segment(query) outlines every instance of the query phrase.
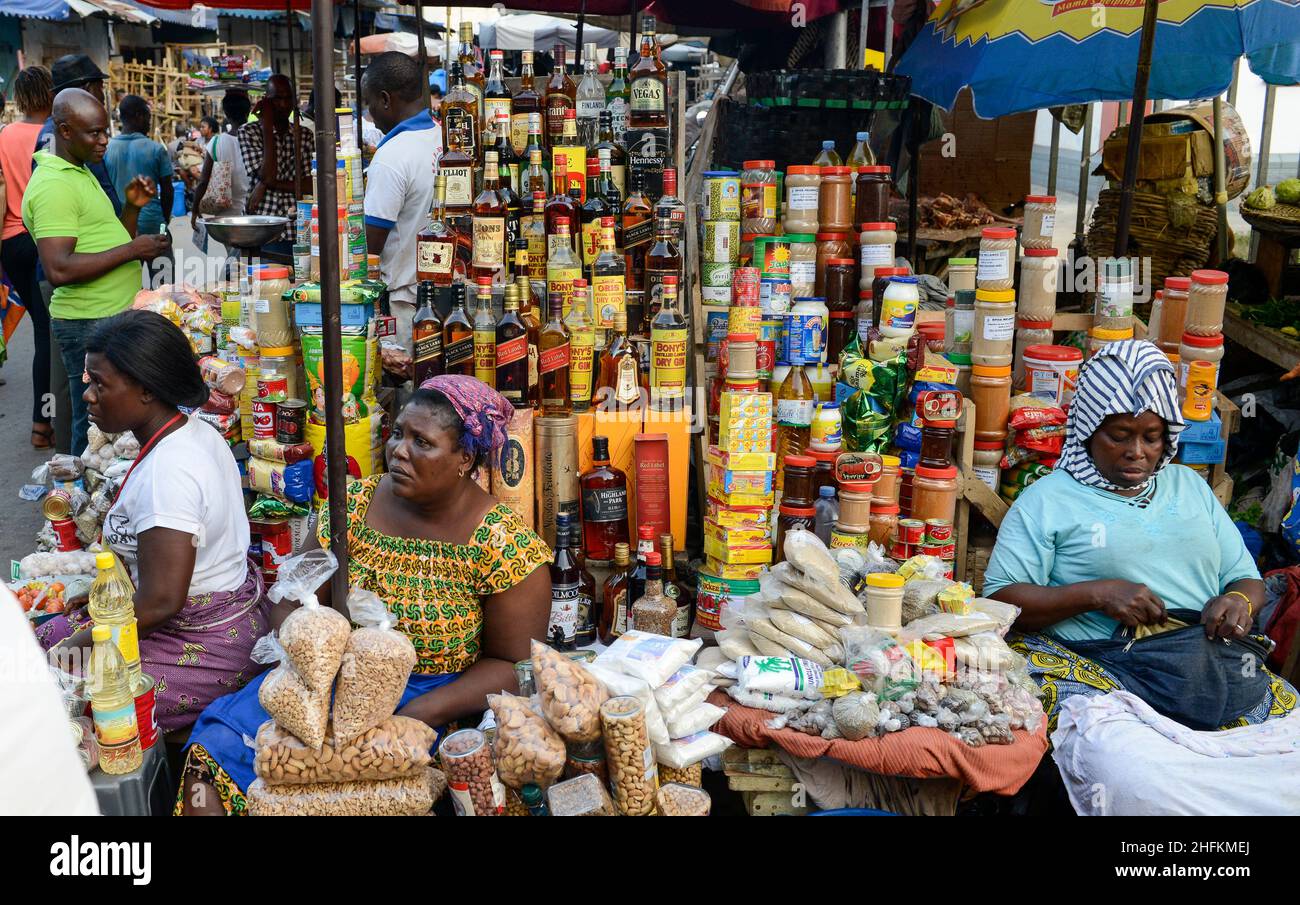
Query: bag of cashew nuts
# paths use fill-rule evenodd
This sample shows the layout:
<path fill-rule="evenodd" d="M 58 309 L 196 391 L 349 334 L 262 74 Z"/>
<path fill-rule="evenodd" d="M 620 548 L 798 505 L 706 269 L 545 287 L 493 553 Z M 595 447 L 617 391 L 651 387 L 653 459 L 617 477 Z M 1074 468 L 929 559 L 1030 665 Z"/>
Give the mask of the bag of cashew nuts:
<path fill-rule="evenodd" d="M 351 632 L 351 626 L 347 618 L 332 608 L 320 606 L 315 592 L 337 570 L 337 561 L 330 551 L 314 549 L 286 560 L 277 572 L 277 581 L 267 594 L 273 604 L 290 599 L 302 604 L 285 619 L 279 631 L 279 640 L 290 661 L 309 689 L 327 692 L 337 672 Z"/>
<path fill-rule="evenodd" d="M 493 751 L 497 772 L 502 783 L 517 790 L 529 783 L 534 783 L 544 790 L 560 776 L 565 765 L 566 749 L 562 740 L 542 717 L 532 710 L 527 699 L 506 693 L 487 695 L 487 701 L 493 712 L 497 726 L 497 733 Z"/>
<path fill-rule="evenodd" d="M 393 779 L 424 771 L 432 761 L 431 750 L 436 740 L 436 732 L 420 720 L 394 715 L 345 744 L 328 736 L 323 747 L 314 751 L 273 721 L 268 721 L 260 727 L 254 745 L 256 752 L 254 770 L 257 776 L 271 784 L 301 784 L 327 782 L 344 782 Z"/>
<path fill-rule="evenodd" d="M 298 785 L 273 785 L 260 778 L 251 782 L 247 795 L 250 816 L 415 816 L 427 814 L 446 788 L 446 776 L 435 768 L 427 767 L 422 770 L 397 779 L 355 782 L 329 782 Z"/>
<path fill-rule="evenodd" d="M 381 599 L 371 591 L 353 589 L 348 596 L 348 607 L 353 623 L 359 626 L 349 637 L 340 664 L 334 697 L 332 729 L 336 739 L 345 743 L 374 727 L 393 714 L 405 689 L 417 658 L 416 651 L 408 638 L 394 628 L 397 622 Z"/>
<path fill-rule="evenodd" d="M 296 737 L 307 747 L 314 750 L 320 750 L 325 742 L 328 722 L 331 691 L 328 685 L 323 690 L 315 690 L 309 687 L 289 660 L 275 633 L 271 632 L 257 640 L 251 653 L 251 660 L 264 664 L 279 664 L 265 679 L 259 689 L 258 698 L 261 705 L 279 726 Z"/>
<path fill-rule="evenodd" d="M 534 640 L 531 645 L 531 654 L 533 674 L 543 713 L 550 724 L 565 741 L 580 743 L 592 742 L 601 738 L 600 707 L 608 697 L 604 688 L 588 671 L 569 658 Z"/>

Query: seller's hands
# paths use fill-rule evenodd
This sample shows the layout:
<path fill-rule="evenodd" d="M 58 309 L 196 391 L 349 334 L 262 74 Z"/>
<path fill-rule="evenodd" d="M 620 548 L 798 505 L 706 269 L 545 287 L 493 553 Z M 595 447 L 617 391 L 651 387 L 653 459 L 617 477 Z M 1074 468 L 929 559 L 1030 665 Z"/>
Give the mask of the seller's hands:
<path fill-rule="evenodd" d="M 146 234 L 138 236 L 132 240 L 132 246 L 135 258 L 142 261 L 149 261 L 168 254 L 171 248 L 171 238 L 165 234 Z"/>
<path fill-rule="evenodd" d="M 65 599 L 65 613 L 70 613 L 87 605 L 89 601 L 89 593 L 82 593 L 69 598 Z"/>
<path fill-rule="evenodd" d="M 157 187 L 151 178 L 138 175 L 127 184 L 125 191 L 126 203 L 137 208 L 142 208 L 158 195 Z"/>
<path fill-rule="evenodd" d="M 1119 579 L 1109 579 L 1094 582 L 1095 609 L 1129 627 L 1144 625 L 1165 624 L 1167 618 L 1164 603 L 1146 585 Z"/>
<path fill-rule="evenodd" d="M 1207 638 L 1211 640 L 1220 639 L 1226 641 L 1244 637 L 1253 623 L 1247 603 L 1239 596 L 1234 594 L 1217 596 L 1208 601 L 1202 612 L 1202 624 L 1205 628 Z"/>

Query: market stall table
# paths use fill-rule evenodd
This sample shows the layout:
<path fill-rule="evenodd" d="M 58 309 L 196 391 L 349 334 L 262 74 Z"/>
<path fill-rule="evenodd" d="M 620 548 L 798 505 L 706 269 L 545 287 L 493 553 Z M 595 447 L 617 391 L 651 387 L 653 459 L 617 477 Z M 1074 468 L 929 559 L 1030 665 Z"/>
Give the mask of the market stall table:
<path fill-rule="evenodd" d="M 1223 331 L 1227 338 L 1288 372 L 1300 365 L 1300 339 L 1288 336 L 1276 329 L 1261 326 L 1246 319 L 1240 306 L 1232 305 L 1225 313 Z"/>

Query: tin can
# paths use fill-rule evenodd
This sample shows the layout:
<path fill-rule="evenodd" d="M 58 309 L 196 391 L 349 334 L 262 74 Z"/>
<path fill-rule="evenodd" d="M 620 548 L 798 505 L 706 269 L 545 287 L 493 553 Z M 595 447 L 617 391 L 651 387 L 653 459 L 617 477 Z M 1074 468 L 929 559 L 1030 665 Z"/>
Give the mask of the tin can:
<path fill-rule="evenodd" d="M 741 266 L 734 268 L 732 282 L 733 304 L 739 306 L 760 307 L 760 275 L 757 268 Z"/>
<path fill-rule="evenodd" d="M 257 399 L 264 402 L 277 403 L 287 399 L 288 380 L 286 376 L 272 374 L 268 376 L 259 376 L 257 380 Z"/>
<path fill-rule="evenodd" d="M 926 537 L 926 542 L 933 544 L 944 544 L 953 540 L 953 527 L 951 521 L 946 519 L 930 519 L 925 521 Z"/>
<path fill-rule="evenodd" d="M 904 542 L 895 537 L 890 539 L 887 548 L 887 555 L 892 559 L 900 561 L 904 561 L 910 558 L 913 554 L 914 546 Z"/>
<path fill-rule="evenodd" d="M 262 566 L 266 572 L 277 572 L 280 564 L 293 554 L 293 541 L 292 532 L 288 519 L 270 519 L 252 524 L 253 531 L 261 538 Z"/>
<path fill-rule="evenodd" d="M 699 260 L 703 263 L 727 264 L 735 267 L 740 258 L 740 245 L 739 222 L 727 220 L 709 220 L 703 223 L 704 231 Z"/>
<path fill-rule="evenodd" d="M 784 316 L 791 306 L 793 284 L 789 279 L 769 278 L 763 278 L 760 282 L 760 306 L 765 316 Z"/>
<path fill-rule="evenodd" d="M 761 269 L 761 277 L 790 279 L 790 257 L 791 253 L 790 242 L 787 238 L 772 236 L 759 236 L 754 241 L 754 264 Z"/>
<path fill-rule="evenodd" d="M 79 551 L 83 549 L 82 545 L 77 536 L 76 522 L 70 518 L 64 518 L 50 521 L 57 540 L 57 548 L 59 552 L 66 552 Z"/>
<path fill-rule="evenodd" d="M 745 597 L 759 592 L 759 582 L 751 579 L 731 579 L 719 577 L 702 571 L 697 575 L 698 583 L 696 605 L 696 624 L 716 632 L 722 629 L 721 618 L 723 610 L 727 606 L 738 607 Z"/>
<path fill-rule="evenodd" d="M 556 514 L 565 511 L 577 511 L 579 503 L 578 464 L 578 416 L 540 416 L 534 420 L 535 459 L 535 484 L 537 488 L 539 532 L 550 546 L 555 544 Z"/>
<path fill-rule="evenodd" d="M 253 427 L 253 437 L 263 439 L 274 439 L 276 432 L 276 419 L 277 403 L 273 401 L 268 401 L 261 399 L 254 399 L 251 403 Z"/>
<path fill-rule="evenodd" d="M 776 365 L 778 346 L 781 340 L 783 322 L 775 319 L 765 319 L 760 322 L 757 341 L 756 356 L 756 369 L 760 380 L 765 382 L 769 380 Z"/>
<path fill-rule="evenodd" d="M 701 287 L 716 288 L 731 290 L 733 279 L 733 265 L 727 262 L 712 263 L 708 262 L 700 262 Z"/>
<path fill-rule="evenodd" d="M 724 221 L 735 221 L 739 224 L 740 216 L 740 184 L 739 173 L 734 171 L 711 171 L 704 174 L 703 197 L 703 216 L 705 220 Z"/>
<path fill-rule="evenodd" d="M 934 556 L 943 560 L 953 560 L 955 557 L 955 544 L 951 543 L 927 543 L 918 546 L 918 552 L 923 555 Z"/>
<path fill-rule="evenodd" d="M 915 545 L 923 543 L 925 539 L 925 522 L 918 519 L 899 519 L 897 534 L 898 539 L 910 545 Z"/>
<path fill-rule="evenodd" d="M 142 673 L 135 687 L 135 706 L 140 745 L 143 750 L 148 750 L 154 745 L 158 737 L 158 725 L 156 721 L 156 683 L 153 677 Z"/>
<path fill-rule="evenodd" d="M 58 488 L 50 490 L 42 504 L 42 514 L 47 520 L 54 522 L 71 519 L 72 514 L 72 500 L 71 495 L 68 491 Z"/>
<path fill-rule="evenodd" d="M 756 307 L 733 305 L 728 308 L 728 334 L 750 334 L 758 337 L 762 316 L 761 308 Z"/>
<path fill-rule="evenodd" d="M 277 442 L 288 445 L 296 445 L 302 443 L 305 434 L 306 416 L 306 401 L 297 399 L 287 399 L 276 404 L 275 427 L 275 438 Z"/>

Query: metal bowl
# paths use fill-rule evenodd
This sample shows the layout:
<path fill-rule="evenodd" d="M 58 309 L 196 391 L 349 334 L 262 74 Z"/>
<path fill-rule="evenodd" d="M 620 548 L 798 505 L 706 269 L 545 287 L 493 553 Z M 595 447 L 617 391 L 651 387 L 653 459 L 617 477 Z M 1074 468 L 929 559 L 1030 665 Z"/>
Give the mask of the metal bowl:
<path fill-rule="evenodd" d="M 210 236 L 227 247 L 250 248 L 258 248 L 273 240 L 283 232 L 290 222 L 287 217 L 254 215 L 203 218 L 202 221 Z"/>

